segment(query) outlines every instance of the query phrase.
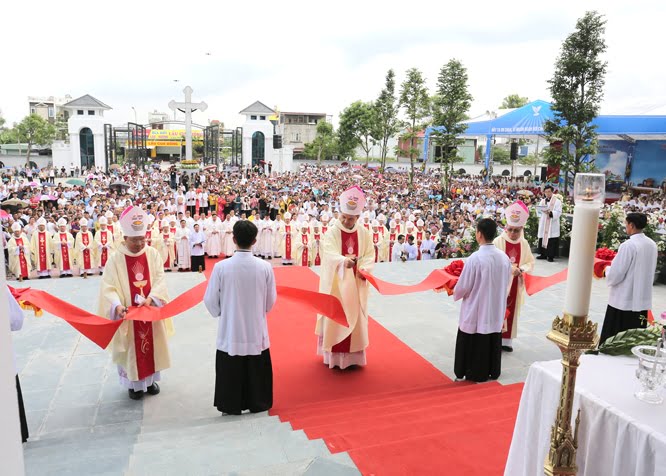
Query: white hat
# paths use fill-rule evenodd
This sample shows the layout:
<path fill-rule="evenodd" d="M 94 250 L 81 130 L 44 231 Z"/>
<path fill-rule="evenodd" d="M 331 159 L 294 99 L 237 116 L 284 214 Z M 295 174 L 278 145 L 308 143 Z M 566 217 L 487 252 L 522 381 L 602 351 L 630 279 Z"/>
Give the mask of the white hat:
<path fill-rule="evenodd" d="M 370 218 L 370 214 L 367 210 L 363 212 L 362 216 L 364 219 L 368 219 Z"/>
<path fill-rule="evenodd" d="M 169 221 L 165 218 L 164 220 L 163 218 L 160 224 L 160 228 L 169 227 Z"/>
<path fill-rule="evenodd" d="M 424 221 L 422 219 L 418 219 L 416 223 L 416 226 L 419 227 L 423 227 L 424 225 Z"/>
<path fill-rule="evenodd" d="M 62 218 L 61 218 L 57 221 L 57 225 L 58 227 L 67 226 L 67 219 L 66 221 L 64 217 Z"/>
<path fill-rule="evenodd" d="M 36 223 L 38 227 L 39 226 L 46 226 L 47 224 L 46 220 L 43 216 L 39 218 Z"/>
<path fill-rule="evenodd" d="M 147 216 L 148 222 L 148 224 L 152 225 L 155 220 L 155 216 L 151 214 Z"/>
<path fill-rule="evenodd" d="M 415 214 L 410 214 L 409 217 L 409 221 L 411 222 L 415 222 L 416 220 L 415 216 L 413 215 Z"/>
<path fill-rule="evenodd" d="M 394 219 L 399 220 L 402 218 L 400 212 L 395 212 L 394 215 Z"/>
<path fill-rule="evenodd" d="M 406 225 L 406 228 L 413 228 L 414 226 L 413 222 L 411 221 L 407 221 L 405 225 Z"/>
<path fill-rule="evenodd" d="M 114 214 L 110 210 L 106 212 L 105 215 L 106 218 L 109 219 L 113 218 Z"/>
<path fill-rule="evenodd" d="M 328 222 L 330 219 L 330 217 L 328 213 L 322 213 L 321 217 L 321 221 L 324 222 Z"/>
<path fill-rule="evenodd" d="M 357 216 L 361 214 L 366 202 L 365 196 L 362 190 L 357 186 L 353 186 L 340 195 L 340 209 L 342 213 L 349 215 L 353 215 Z"/>
<path fill-rule="evenodd" d="M 285 212 L 283 216 L 283 218 L 286 220 L 287 219 L 291 220 L 292 216 L 291 213 L 287 212 Z"/>
<path fill-rule="evenodd" d="M 377 218 L 380 221 L 386 221 L 386 216 L 382 213 L 380 213 Z"/>
<path fill-rule="evenodd" d="M 508 225 L 519 227 L 524 227 L 529 217 L 529 211 L 526 205 L 521 201 L 519 200 L 506 208 L 504 214 Z"/>
<path fill-rule="evenodd" d="M 108 221 L 106 217 L 102 216 L 100 218 L 99 216 L 98 223 L 101 225 L 108 225 Z"/>
<path fill-rule="evenodd" d="M 141 209 L 139 207 L 129 206 L 122 213 L 119 221 L 124 236 L 129 237 L 145 236 L 147 221 L 147 214 Z"/>
<path fill-rule="evenodd" d="M 79 221 L 79 225 L 83 227 L 84 226 L 88 227 L 88 220 L 85 218 L 81 218 Z"/>
<path fill-rule="evenodd" d="M 392 229 L 397 227 L 396 221 L 395 220 L 391 220 L 389 224 L 389 227 Z"/>
<path fill-rule="evenodd" d="M 318 221 L 314 221 L 312 224 L 313 228 L 319 228 L 321 227 L 321 223 Z"/>
<path fill-rule="evenodd" d="M 379 227 L 380 225 L 378 221 L 379 220 L 372 220 L 371 225 L 373 227 Z"/>
<path fill-rule="evenodd" d="M 22 228 L 20 223 L 18 222 L 14 222 L 11 227 L 11 230 L 14 231 L 20 231 Z"/>

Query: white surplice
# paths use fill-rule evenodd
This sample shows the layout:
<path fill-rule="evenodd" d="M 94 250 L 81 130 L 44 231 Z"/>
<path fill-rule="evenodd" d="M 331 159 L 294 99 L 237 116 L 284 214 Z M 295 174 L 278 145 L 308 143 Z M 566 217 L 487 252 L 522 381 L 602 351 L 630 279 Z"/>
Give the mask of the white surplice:
<path fill-rule="evenodd" d="M 275 279 L 272 267 L 269 263 L 253 256 L 251 252 L 237 250 L 232 257 L 216 264 L 210 277 L 204 298 L 204 303 L 212 316 L 218 318 L 217 349 L 232 356 L 245 355 L 259 355 L 270 346 L 266 317 L 277 298 Z"/>
<path fill-rule="evenodd" d="M 460 312 L 459 329 L 468 334 L 488 334 L 501 332 L 504 320 L 511 273 L 511 263 L 506 254 L 490 243 L 482 246 L 466 260 L 463 270 L 455 287 L 453 296 L 455 301 L 463 299 Z"/>

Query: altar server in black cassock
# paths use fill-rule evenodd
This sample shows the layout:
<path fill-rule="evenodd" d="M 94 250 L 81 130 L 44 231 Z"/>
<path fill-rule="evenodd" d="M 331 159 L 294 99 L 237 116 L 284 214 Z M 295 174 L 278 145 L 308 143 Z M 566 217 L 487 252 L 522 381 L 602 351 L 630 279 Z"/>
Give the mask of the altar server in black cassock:
<path fill-rule="evenodd" d="M 274 305 L 277 296 L 274 274 L 271 264 L 253 256 L 251 250 L 256 241 L 257 228 L 251 221 L 241 220 L 233 225 L 233 240 L 237 248 L 232 257 L 215 265 L 203 300 L 210 314 L 218 319 L 218 325 L 214 406 L 223 414 L 241 414 L 244 409 L 254 413 L 269 410 L 273 402 L 272 371 L 266 315 Z"/>
<path fill-rule="evenodd" d="M 654 274 L 657 264 L 658 252 L 656 243 L 648 237 L 644 235 L 643 230 L 647 225 L 647 215 L 640 213 L 628 213 L 626 219 L 626 229 L 629 239 L 620 245 L 617 256 L 613 260 L 611 266 L 607 267 L 605 271 L 606 279 L 609 290 L 609 299 L 600 338 L 600 344 L 620 332 L 633 328 L 645 328 L 647 324 L 647 315 L 652 306 L 652 293 Z"/>
<path fill-rule="evenodd" d="M 23 312 L 19 304 L 8 289 L 6 287 L 6 293 L 8 300 L 10 327 L 13 332 L 19 330 L 23 327 L 24 316 Z M 18 406 L 19 415 L 22 440 L 25 443 L 29 437 L 29 433 L 22 395 L 18 374 L 18 371 L 16 374 L 16 383 Z"/>
<path fill-rule="evenodd" d="M 504 320 L 511 273 L 511 263 L 506 254 L 496 248 L 493 244 L 497 228 L 496 223 L 491 219 L 485 218 L 477 222 L 476 239 L 481 247 L 468 258 L 454 290 L 454 300 L 464 299 L 461 306 L 455 353 L 454 372 L 458 380 L 463 379 L 480 382 L 499 378 L 501 371 L 501 334 Z"/>

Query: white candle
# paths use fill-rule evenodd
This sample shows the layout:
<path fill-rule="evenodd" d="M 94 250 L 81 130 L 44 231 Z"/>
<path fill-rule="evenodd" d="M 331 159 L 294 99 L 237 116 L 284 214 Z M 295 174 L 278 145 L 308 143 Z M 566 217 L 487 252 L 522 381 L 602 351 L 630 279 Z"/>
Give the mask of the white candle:
<path fill-rule="evenodd" d="M 598 228 L 599 214 L 601 206 L 599 203 L 582 201 L 575 205 L 572 228 L 567 282 L 564 311 L 574 316 L 588 316 L 592 281 L 593 277 L 593 268 Z"/>

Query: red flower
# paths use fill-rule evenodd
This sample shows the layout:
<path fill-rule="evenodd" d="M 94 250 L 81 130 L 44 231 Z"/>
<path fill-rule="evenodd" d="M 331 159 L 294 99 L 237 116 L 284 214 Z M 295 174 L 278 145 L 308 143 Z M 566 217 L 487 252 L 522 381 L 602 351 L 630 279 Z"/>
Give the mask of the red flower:
<path fill-rule="evenodd" d="M 617 254 L 617 252 L 607 248 L 600 248 L 596 251 L 595 256 L 598 260 L 599 259 L 606 261 L 612 261 Z"/>
<path fill-rule="evenodd" d="M 444 271 L 453 276 L 455 276 L 459 277 L 461 274 L 464 267 L 464 262 L 461 260 L 455 260 L 446 267 L 445 267 Z"/>

